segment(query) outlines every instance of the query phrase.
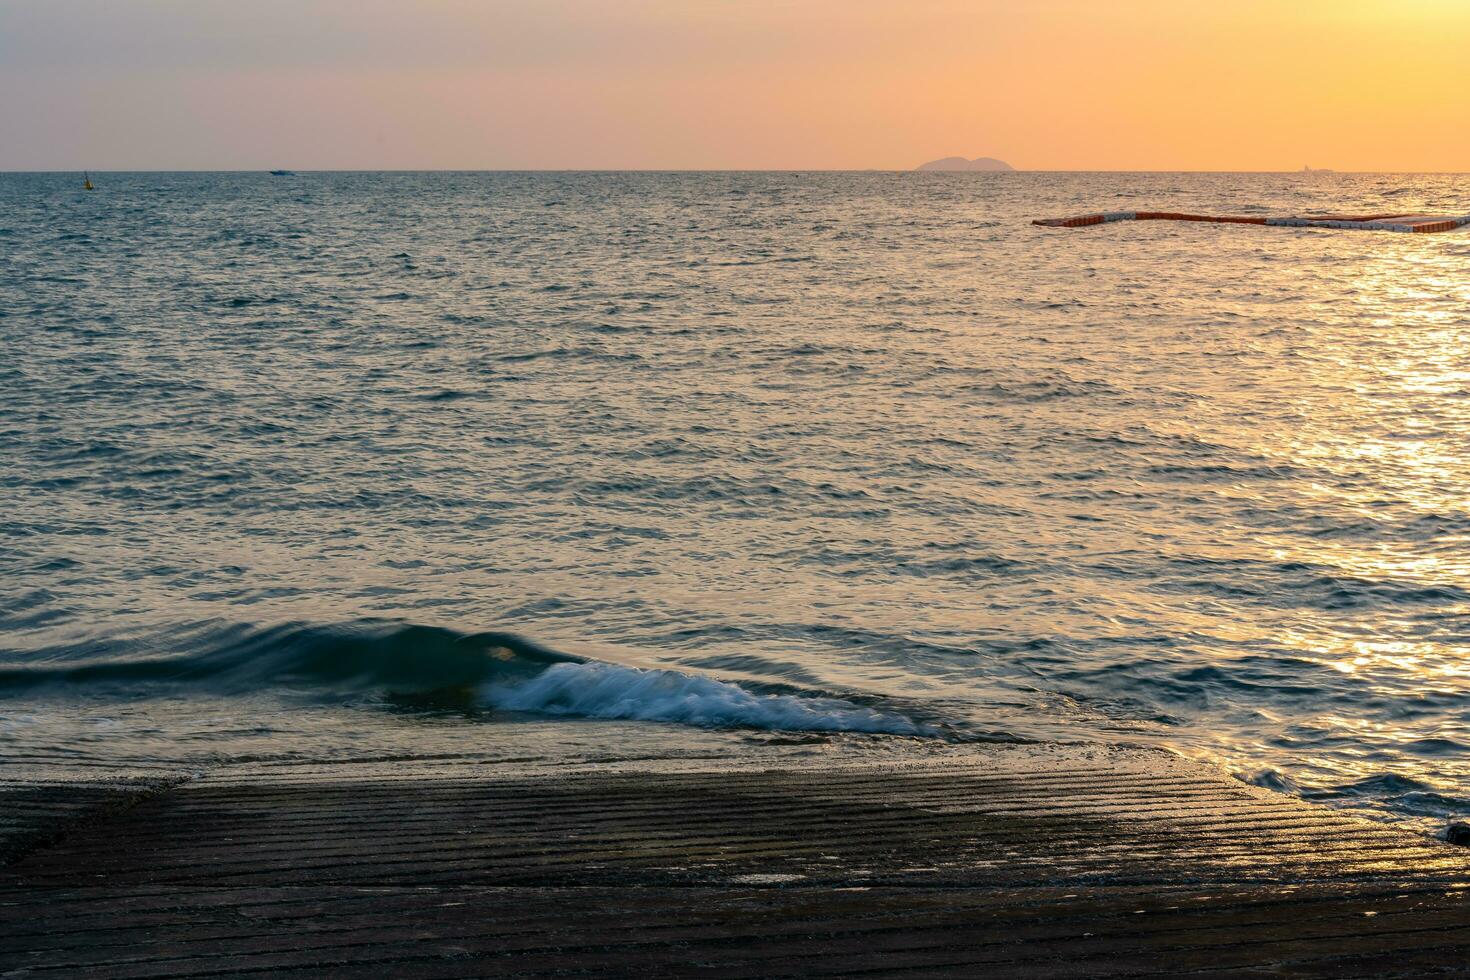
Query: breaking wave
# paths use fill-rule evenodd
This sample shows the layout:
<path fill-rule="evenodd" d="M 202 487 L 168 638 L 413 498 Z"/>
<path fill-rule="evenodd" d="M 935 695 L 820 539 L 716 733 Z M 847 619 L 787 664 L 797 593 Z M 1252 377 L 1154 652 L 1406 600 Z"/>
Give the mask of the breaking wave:
<path fill-rule="evenodd" d="M 939 727 L 820 692 L 755 690 L 734 682 L 676 670 L 640 668 L 566 654 L 505 632 L 460 633 L 442 628 L 375 621 L 335 626 L 288 625 L 264 629 L 241 626 L 187 628 L 145 640 L 84 643 L 22 654 L 0 651 L 0 660 L 29 663 L 0 670 L 0 694 L 42 687 L 60 687 L 114 693 L 121 688 L 202 688 L 225 696 L 269 689 L 294 690 L 329 701 L 374 695 L 422 704 L 425 695 L 462 693 L 464 702 L 480 710 L 802 732 L 855 732 L 918 736 L 941 736 Z M 157 654 L 159 647 L 180 652 Z"/>
<path fill-rule="evenodd" d="M 595 661 L 553 665 L 519 686 L 489 685 L 481 694 L 487 703 L 500 709 L 575 716 L 668 722 L 709 727 L 748 727 L 780 731 L 863 732 L 905 735 L 939 735 L 938 729 L 889 712 L 864 707 L 838 698 L 755 693 L 733 683 L 667 669 L 642 669 Z"/>

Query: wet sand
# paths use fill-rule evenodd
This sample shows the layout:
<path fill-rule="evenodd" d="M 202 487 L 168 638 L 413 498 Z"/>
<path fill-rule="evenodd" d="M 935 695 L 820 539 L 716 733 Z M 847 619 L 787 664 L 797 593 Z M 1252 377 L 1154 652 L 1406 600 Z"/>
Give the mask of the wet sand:
<path fill-rule="evenodd" d="M 1254 788 L 1163 752 L 1103 747 L 945 746 L 876 738 L 836 744 L 792 738 L 743 745 L 737 764 L 702 753 L 656 752 L 658 726 L 606 724 L 608 743 L 639 750 L 567 757 L 548 742 L 554 726 L 510 726 L 506 751 L 492 763 L 449 756 L 267 761 L 218 766 L 186 777 L 12 778 L 0 791 L 0 826 L 9 859 L 0 874 L 0 974 L 31 977 L 339 976 L 460 977 L 513 974 L 761 976 L 879 974 L 1050 977 L 1165 975 L 1440 976 L 1470 964 L 1470 851 Z"/>

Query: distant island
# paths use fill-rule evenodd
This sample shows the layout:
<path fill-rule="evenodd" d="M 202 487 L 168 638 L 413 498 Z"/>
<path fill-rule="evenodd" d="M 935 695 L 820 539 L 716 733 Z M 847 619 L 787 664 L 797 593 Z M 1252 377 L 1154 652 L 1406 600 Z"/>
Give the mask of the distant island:
<path fill-rule="evenodd" d="M 953 156 L 925 163 L 915 169 L 919 171 L 1014 171 L 1013 167 L 1005 161 L 988 157 L 981 157 L 971 160 L 958 156 Z"/>

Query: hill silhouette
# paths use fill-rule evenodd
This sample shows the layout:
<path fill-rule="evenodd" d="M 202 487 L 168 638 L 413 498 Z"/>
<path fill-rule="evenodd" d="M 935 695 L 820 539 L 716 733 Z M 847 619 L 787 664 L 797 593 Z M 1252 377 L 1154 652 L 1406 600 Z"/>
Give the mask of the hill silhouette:
<path fill-rule="evenodd" d="M 987 157 L 979 157 L 971 160 L 958 156 L 952 156 L 924 163 L 915 169 L 919 171 L 1011 171 L 1015 169 L 1003 160 Z"/>

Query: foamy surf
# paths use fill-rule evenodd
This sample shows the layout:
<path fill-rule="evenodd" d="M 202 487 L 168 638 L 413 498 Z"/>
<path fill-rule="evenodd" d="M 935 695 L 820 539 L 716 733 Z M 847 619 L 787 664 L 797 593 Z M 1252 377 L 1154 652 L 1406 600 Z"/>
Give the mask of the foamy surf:
<path fill-rule="evenodd" d="M 590 718 L 656 721 L 712 728 L 733 727 L 798 732 L 854 732 L 916 736 L 947 736 L 947 731 L 894 712 L 860 705 L 826 692 L 757 692 L 730 681 L 670 669 L 642 668 L 565 653 L 505 632 L 462 633 L 448 629 L 395 622 L 360 621 L 333 625 L 287 624 L 263 629 L 243 625 L 182 628 L 170 640 L 183 651 L 159 656 L 154 642 L 115 643 L 95 657 L 93 644 L 44 651 L 33 666 L 0 668 L 0 695 L 48 687 L 111 693 L 202 689 L 221 696 L 248 695 L 275 689 L 326 701 L 359 700 L 423 704 L 435 695 L 465 696 L 486 709 Z"/>
<path fill-rule="evenodd" d="M 733 683 L 665 669 L 644 669 L 594 661 L 554 664 L 523 683 L 490 683 L 480 690 L 485 705 L 503 710 L 605 719 L 625 719 L 674 723 L 706 727 L 740 727 L 793 732 L 851 732 L 919 736 L 941 736 L 939 729 L 899 716 L 835 698 L 754 693 Z"/>

